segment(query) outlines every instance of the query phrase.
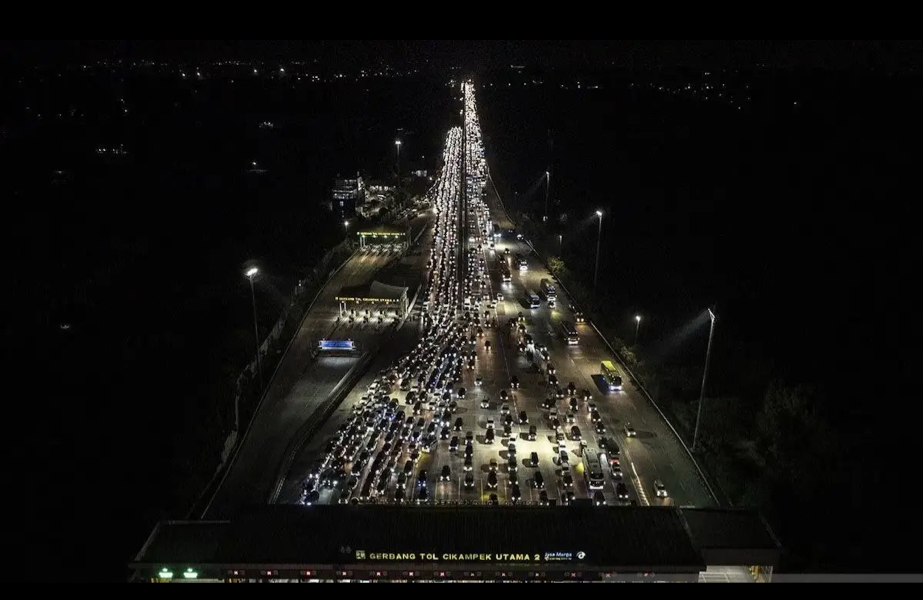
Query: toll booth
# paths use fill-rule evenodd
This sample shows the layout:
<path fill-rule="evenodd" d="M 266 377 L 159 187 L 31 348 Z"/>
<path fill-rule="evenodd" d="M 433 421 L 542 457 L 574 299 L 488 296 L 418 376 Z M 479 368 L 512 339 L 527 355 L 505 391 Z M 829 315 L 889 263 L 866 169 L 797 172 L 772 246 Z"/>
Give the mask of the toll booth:
<path fill-rule="evenodd" d="M 407 317 L 409 313 L 408 288 L 392 286 L 374 281 L 370 286 L 343 288 L 335 298 L 339 305 L 339 317 L 344 320 L 352 319 L 358 321 L 378 322 L 382 320 L 386 322 Z"/>
<path fill-rule="evenodd" d="M 396 252 L 404 252 L 409 247 L 410 237 L 410 229 L 390 226 L 383 226 L 357 232 L 361 250 L 388 250 Z"/>

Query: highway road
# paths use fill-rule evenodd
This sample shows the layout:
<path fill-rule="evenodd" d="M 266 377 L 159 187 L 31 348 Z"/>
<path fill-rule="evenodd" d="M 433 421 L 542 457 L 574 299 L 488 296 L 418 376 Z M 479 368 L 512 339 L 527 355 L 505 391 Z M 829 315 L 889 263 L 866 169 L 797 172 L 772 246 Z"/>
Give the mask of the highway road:
<path fill-rule="evenodd" d="M 601 362 L 615 359 L 590 325 L 578 324 L 565 291 L 558 286 L 556 307 L 550 308 L 545 298 L 533 309 L 525 299 L 530 292 L 541 294 L 541 280 L 552 278 L 527 244 L 508 232 L 513 228 L 493 190 L 489 188 L 476 106 L 468 93 L 463 158 L 451 133 L 447 142 L 446 169 L 434 200 L 440 210 L 437 231 L 441 236 L 434 248 L 430 268 L 435 277 L 427 295 L 429 321 L 422 331 L 422 343 L 408 354 L 396 353 L 378 364 L 307 448 L 296 476 L 290 481 L 283 501 L 315 503 L 524 503 L 567 504 L 578 499 L 613 505 L 628 504 L 709 507 L 714 503 L 688 455 L 652 405 L 626 380 L 622 392 L 610 393 L 600 377 Z M 549 364 L 555 366 L 560 389 L 572 384 L 578 398 L 572 411 L 569 397 L 542 407 L 555 388 L 549 385 Z M 595 457 L 602 451 L 603 484 L 590 485 L 583 462 L 584 455 Z M 580 336 L 578 345 L 567 344 L 563 323 L 574 324 Z M 518 347 L 526 334 L 532 337 L 534 363 Z M 453 182 L 455 169 L 466 175 L 463 194 Z M 517 255 L 525 256 L 527 269 L 520 271 L 513 259 Z M 668 497 L 657 497 L 656 481 L 663 482 Z M 504 265 L 513 276 L 507 284 L 500 279 Z M 594 405 L 601 422 L 599 429 L 590 417 Z M 621 473 L 609 462 L 618 453 Z M 306 491 L 298 493 L 298 478 L 302 479 Z M 552 410 L 556 411 L 559 429 L 555 431 Z M 428 396 L 420 405 L 415 402 L 423 392 Z M 630 423 L 637 435 L 626 435 Z M 513 390 L 514 376 L 522 386 Z M 540 357 L 543 346 L 550 357 Z"/>
<path fill-rule="evenodd" d="M 690 458 L 655 408 L 626 377 L 623 392 L 610 394 L 603 391 L 600 376 L 602 361 L 616 361 L 604 341 L 589 324 L 578 324 L 571 308 L 571 300 L 560 286 L 556 286 L 557 297 L 556 308 L 552 310 L 543 300 L 541 308 L 533 311 L 523 306 L 526 293 L 532 290 L 540 295 L 541 280 L 554 278 L 527 244 L 509 236 L 499 246 L 495 265 L 505 259 L 505 249 L 509 248 L 512 256 L 519 254 L 528 257 L 529 271 L 521 272 L 512 267 L 513 283 L 502 289 L 507 299 L 498 306 L 501 322 L 522 312 L 526 317 L 528 331 L 535 338 L 536 344 L 548 346 L 562 388 L 573 381 L 577 388 L 590 390 L 608 431 L 598 435 L 586 418 L 587 411 L 581 411 L 577 424 L 592 447 L 598 447 L 598 437 L 614 439 L 622 452 L 622 468 L 626 484 L 631 483 L 633 498 L 645 505 L 670 505 L 704 507 L 714 506 L 714 502 Z M 491 186 L 488 196 L 493 216 L 503 230 L 514 228 Z M 564 322 L 574 324 L 581 338 L 579 346 L 569 346 L 564 338 L 562 326 Z M 670 496 L 667 500 L 657 498 L 653 483 L 659 480 L 665 485 Z M 522 367 L 525 360 L 521 357 L 507 357 L 511 370 Z M 637 438 L 628 439 L 623 429 L 629 422 L 637 432 Z M 499 275 L 492 271 L 492 281 L 499 281 Z"/>
<path fill-rule="evenodd" d="M 338 336 L 355 340 L 358 348 L 372 348 L 378 343 L 387 325 L 349 325 L 337 323 L 338 307 L 335 297 L 341 288 L 367 284 L 378 277 L 389 264 L 397 258 L 395 254 L 356 253 L 322 290 L 301 326 L 274 377 L 259 409 L 223 481 L 208 507 L 204 516 L 209 519 L 228 518 L 242 507 L 266 503 L 272 491 L 280 463 L 292 437 L 326 399 L 359 359 L 355 358 L 311 357 L 318 340 Z M 415 231 L 427 225 L 431 219 L 417 219 L 411 224 Z"/>

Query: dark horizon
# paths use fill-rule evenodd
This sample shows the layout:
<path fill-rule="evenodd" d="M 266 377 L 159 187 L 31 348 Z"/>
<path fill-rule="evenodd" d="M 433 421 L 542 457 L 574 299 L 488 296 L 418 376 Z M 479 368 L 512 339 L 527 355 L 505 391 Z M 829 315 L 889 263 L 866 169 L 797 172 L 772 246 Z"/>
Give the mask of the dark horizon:
<path fill-rule="evenodd" d="M 229 60 L 316 61 L 320 65 L 338 68 L 356 68 L 385 65 L 407 68 L 459 68 L 473 70 L 521 65 L 533 67 L 616 67 L 643 70 L 675 68 L 815 68 L 835 70 L 874 70 L 917 72 L 923 64 L 923 40 L 796 40 L 792 41 L 740 40 L 717 41 L 707 40 L 487 40 L 465 41 L 424 40 L 104 40 L 7 40 L 0 43 L 4 60 L 12 64 L 77 64 L 88 61 L 109 60 L 155 60 L 176 61 Z"/>

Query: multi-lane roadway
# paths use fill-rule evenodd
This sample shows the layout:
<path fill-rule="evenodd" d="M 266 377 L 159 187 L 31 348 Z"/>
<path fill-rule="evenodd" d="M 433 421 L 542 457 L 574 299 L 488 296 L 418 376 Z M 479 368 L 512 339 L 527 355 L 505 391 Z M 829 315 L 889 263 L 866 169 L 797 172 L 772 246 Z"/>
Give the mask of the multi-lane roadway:
<path fill-rule="evenodd" d="M 551 307 L 541 281 L 554 279 L 524 241 L 520 240 L 489 183 L 472 87 L 466 86 L 465 130 L 452 130 L 447 139 L 444 170 L 431 195 L 439 215 L 428 267 L 431 279 L 423 297 L 425 313 L 420 344 L 375 372 L 347 400 L 322 433 L 307 448 L 314 462 L 303 461 L 286 500 L 313 503 L 382 503 L 415 504 L 467 502 L 487 505 L 513 503 L 569 504 L 580 499 L 601 504 L 708 506 L 714 503 L 690 458 L 653 406 L 625 379 L 622 391 L 610 392 L 601 377 L 601 363 L 615 360 L 605 343 L 589 324 L 579 323 L 565 290 L 556 285 L 556 304 Z M 602 478 L 591 481 L 583 457 L 598 459 Z M 577 329 L 579 344 L 568 343 L 564 323 Z M 533 293 L 541 297 L 536 308 L 527 298 Z M 512 276 L 508 283 L 501 280 L 504 270 Z"/>

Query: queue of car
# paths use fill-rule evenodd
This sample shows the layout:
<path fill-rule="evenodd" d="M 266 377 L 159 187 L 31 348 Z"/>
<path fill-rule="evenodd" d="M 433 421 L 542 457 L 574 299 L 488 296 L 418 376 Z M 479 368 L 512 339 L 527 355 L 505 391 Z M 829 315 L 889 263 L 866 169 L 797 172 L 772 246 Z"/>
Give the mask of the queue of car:
<path fill-rule="evenodd" d="M 469 423 L 461 450 L 466 417 L 455 417 L 461 402 L 466 408 L 460 414 L 469 414 L 473 394 L 483 411 L 497 406 L 499 425 L 489 416 L 482 440 L 487 447 L 503 439 L 509 503 L 522 502 L 513 430 L 517 423 L 531 443 L 538 440 L 538 430 L 527 411 L 513 405 L 524 384 L 517 373 L 509 378 L 509 390 L 501 390 L 496 405 L 483 392 L 484 376 L 472 372 L 473 392 L 460 385 L 464 370 L 474 371 L 479 363 L 478 351 L 488 352 L 493 349 L 486 333 L 500 326 L 494 311 L 505 296 L 491 292 L 485 256 L 497 250 L 488 211 L 480 192 L 486 181 L 486 164 L 475 110 L 468 111 L 476 121 L 468 123 L 468 149 L 462 148 L 465 137 L 457 127 L 449 132 L 443 157 L 444 167 L 428 195 L 437 216 L 427 276 L 421 295 L 425 306 L 422 339 L 414 349 L 388 369 L 380 373 L 339 431 L 323 448 L 325 456 L 310 471 L 304 483 L 303 503 L 317 504 L 322 490 L 336 490 L 338 503 L 383 502 L 424 504 L 429 502 L 429 480 L 426 470 L 417 470 L 422 454 L 435 452 L 441 441 L 454 460 L 464 461 L 455 482 L 464 491 L 478 488 L 474 461 L 474 423 Z M 548 348 L 537 344 L 522 313 L 510 322 L 510 334 L 530 364 L 529 372 L 542 374 L 550 392 L 541 407 L 549 411 L 547 422 L 555 432 L 556 464 L 560 469 L 561 504 L 575 501 L 574 480 L 571 474 L 563 420 L 572 439 L 587 451 L 587 443 L 576 420 L 582 402 L 597 435 L 608 432 L 588 390 L 579 390 L 573 382 L 562 388 Z M 537 452 L 531 452 L 524 465 L 534 470 L 523 475 L 526 485 L 539 492 L 539 504 L 551 505 Z M 599 448 L 607 455 L 610 472 L 621 488 L 616 487 L 616 499 L 626 503 L 618 447 L 602 438 Z M 489 491 L 500 489 L 498 459 L 491 459 L 482 483 Z M 439 484 L 453 484 L 451 465 L 437 465 Z M 657 498 L 668 498 L 665 486 L 658 481 L 655 487 Z M 469 176 L 464 190 L 460 178 L 463 160 Z M 557 402 L 566 400 L 570 410 L 557 414 Z M 638 436 L 630 423 L 623 427 L 627 438 Z M 467 230 L 458 217 L 466 203 Z M 500 501 L 494 492 L 487 503 L 497 505 Z M 544 363 L 543 370 L 534 362 L 539 356 Z M 404 394 L 402 411 L 397 393 Z"/>

